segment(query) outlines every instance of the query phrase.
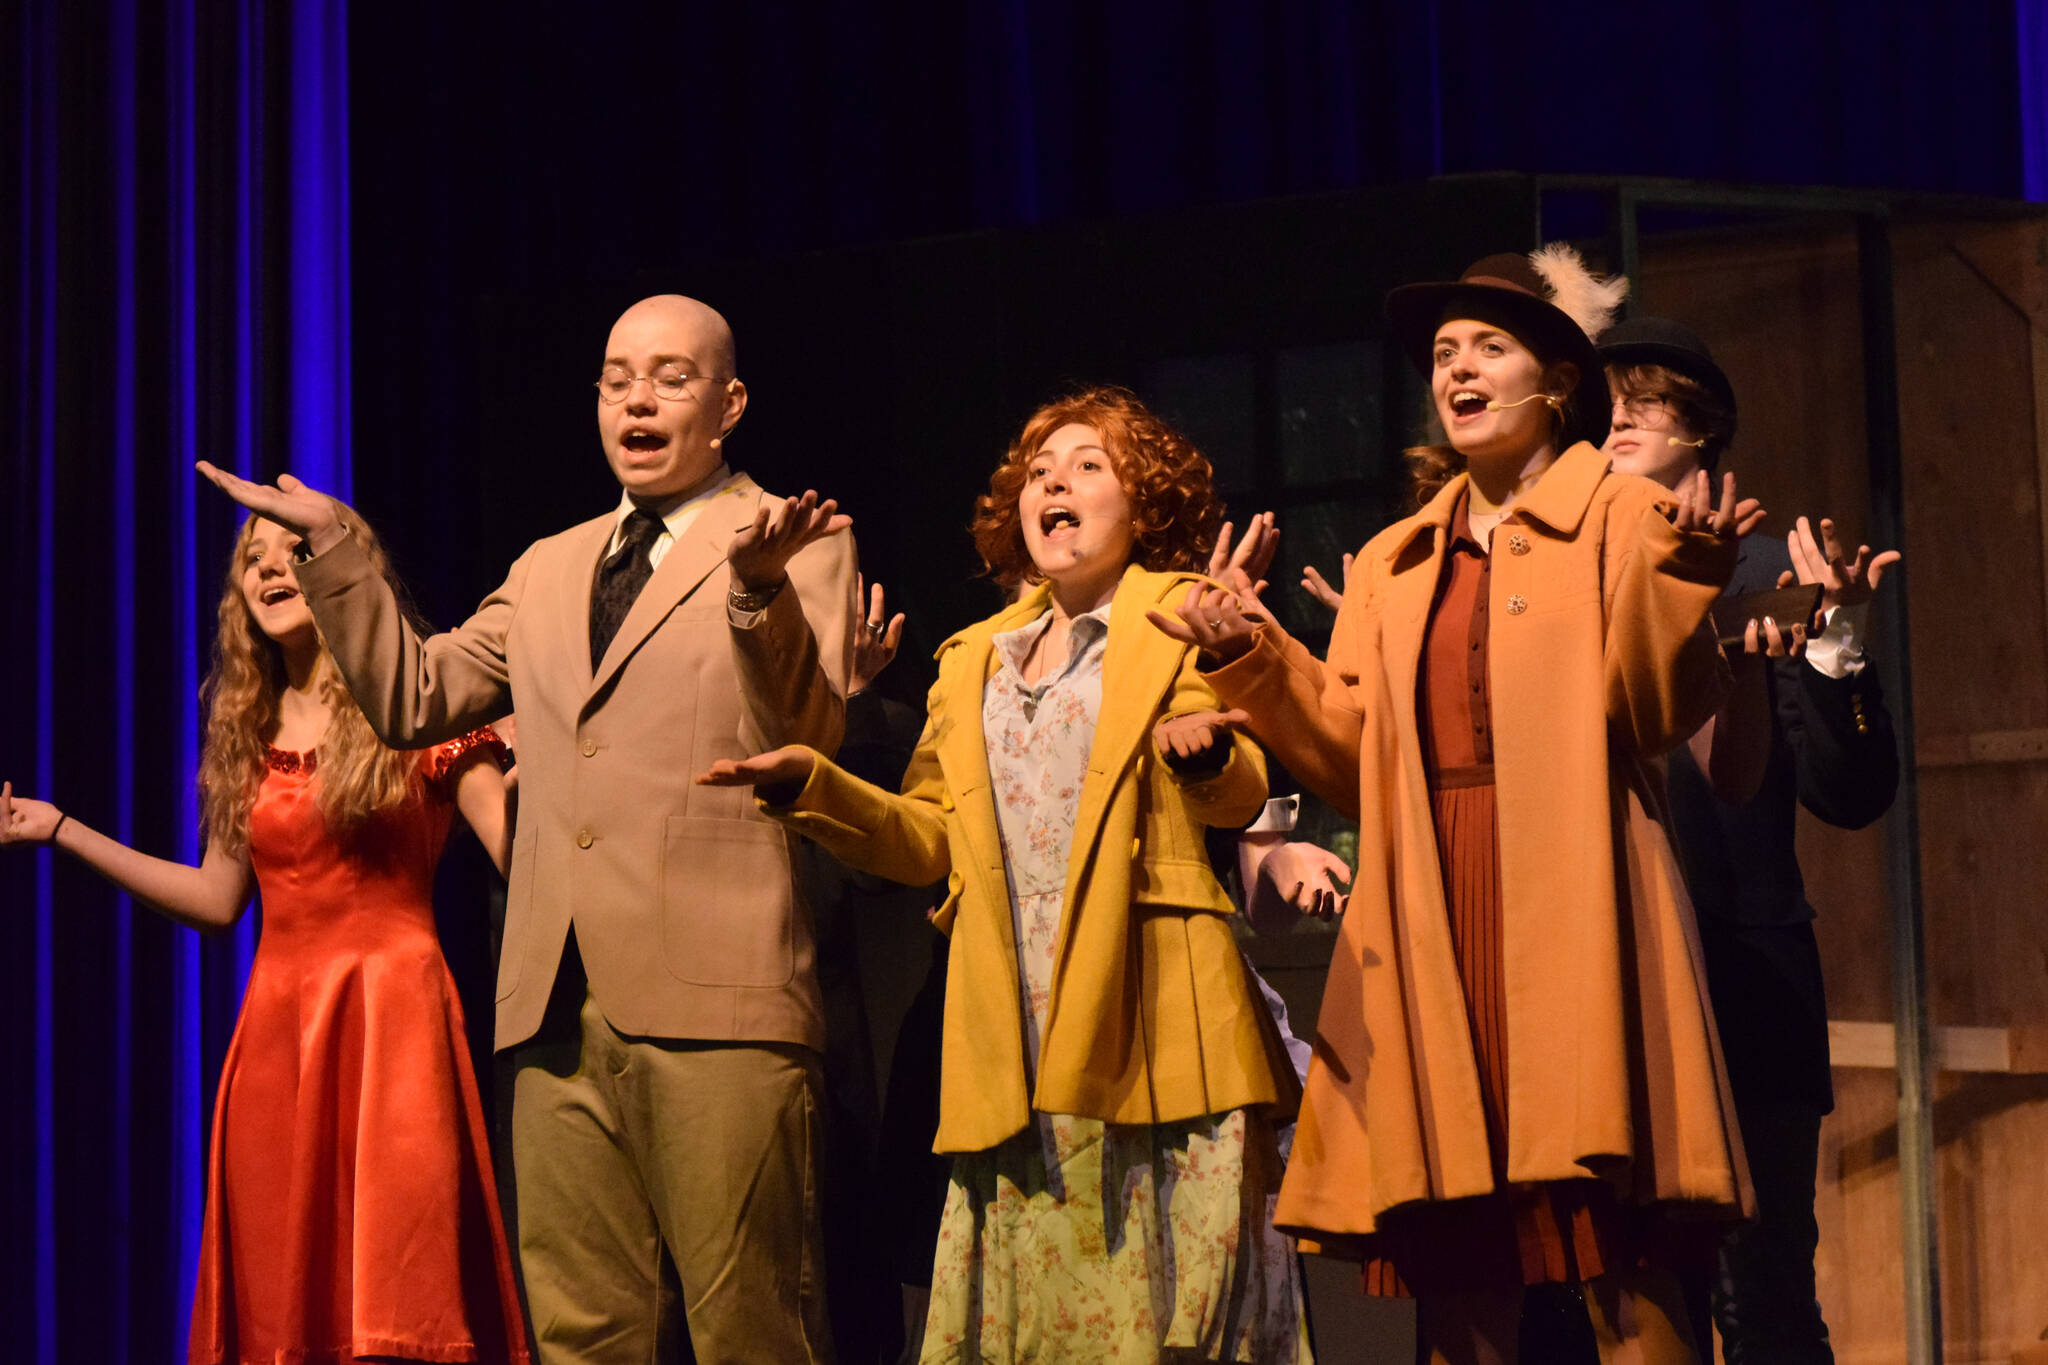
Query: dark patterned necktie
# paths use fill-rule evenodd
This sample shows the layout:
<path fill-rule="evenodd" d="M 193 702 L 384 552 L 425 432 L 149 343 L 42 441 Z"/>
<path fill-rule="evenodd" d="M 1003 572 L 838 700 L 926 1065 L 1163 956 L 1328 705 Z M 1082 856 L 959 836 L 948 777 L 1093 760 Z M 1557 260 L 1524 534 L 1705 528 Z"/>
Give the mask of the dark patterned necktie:
<path fill-rule="evenodd" d="M 600 567 L 593 590 L 590 615 L 590 640 L 592 668 L 597 669 L 616 633 L 653 572 L 649 550 L 666 526 L 661 519 L 636 507 L 625 520 L 620 547 Z"/>

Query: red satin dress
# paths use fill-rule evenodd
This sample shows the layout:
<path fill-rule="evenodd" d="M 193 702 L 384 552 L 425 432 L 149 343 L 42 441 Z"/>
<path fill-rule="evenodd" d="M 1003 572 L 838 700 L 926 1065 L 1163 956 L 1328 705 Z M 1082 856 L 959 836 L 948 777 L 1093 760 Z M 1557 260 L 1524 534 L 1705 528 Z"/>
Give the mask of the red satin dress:
<path fill-rule="evenodd" d="M 442 1362 L 525 1362 L 525 1336 L 458 994 L 437 940 L 431 896 L 435 870 L 453 818 L 453 775 L 497 737 L 485 729 L 431 751 L 418 793 L 343 846 L 330 835 L 317 806 L 312 756 L 273 751 L 250 818 L 250 853 L 264 908 L 261 939 L 218 1089 L 189 1354 L 195 1365 L 325 1365 L 370 1357 Z"/>

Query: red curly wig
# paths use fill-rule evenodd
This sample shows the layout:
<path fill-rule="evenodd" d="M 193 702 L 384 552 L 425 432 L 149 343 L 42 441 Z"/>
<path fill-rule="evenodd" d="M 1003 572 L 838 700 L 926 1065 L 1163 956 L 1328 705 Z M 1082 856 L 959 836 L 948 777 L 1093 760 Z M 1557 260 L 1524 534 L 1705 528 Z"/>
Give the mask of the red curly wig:
<path fill-rule="evenodd" d="M 1100 435 L 1121 484 L 1132 503 L 1138 528 L 1132 561 L 1154 571 L 1198 571 L 1205 569 L 1223 519 L 1223 505 L 1215 495 L 1211 463 L 1186 439 L 1145 406 L 1132 392 L 1119 387 L 1093 387 L 1046 404 L 1033 413 L 992 476 L 988 493 L 978 498 L 970 530 L 988 574 L 1008 591 L 1043 578 L 1029 558 L 1018 508 L 1030 464 L 1054 431 L 1073 422 L 1093 427 Z"/>

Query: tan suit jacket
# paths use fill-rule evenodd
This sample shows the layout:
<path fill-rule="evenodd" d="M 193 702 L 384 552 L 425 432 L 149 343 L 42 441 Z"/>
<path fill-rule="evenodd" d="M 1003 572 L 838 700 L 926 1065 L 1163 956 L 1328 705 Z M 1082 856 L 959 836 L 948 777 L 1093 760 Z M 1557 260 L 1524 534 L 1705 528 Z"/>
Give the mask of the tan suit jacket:
<path fill-rule="evenodd" d="M 810 916 L 792 876 L 792 835 L 756 812 L 749 791 L 693 785 L 710 763 L 796 743 L 837 750 L 856 614 L 854 545 L 845 533 L 809 546 L 791 561 L 788 585 L 749 630 L 728 623 L 726 547 L 751 519 L 763 490 L 737 473 L 708 502 L 654 572 L 593 675 L 588 652 L 591 585 L 617 520 L 611 511 L 532 545 L 465 624 L 421 640 L 352 538 L 298 567 L 300 586 L 349 686 L 378 735 L 395 747 L 427 746 L 517 709 L 520 800 L 497 992 L 496 1045 L 503 1050 L 532 1036 L 540 1024 L 572 924 L 593 995 L 610 1023 L 626 1035 L 824 1045 Z"/>

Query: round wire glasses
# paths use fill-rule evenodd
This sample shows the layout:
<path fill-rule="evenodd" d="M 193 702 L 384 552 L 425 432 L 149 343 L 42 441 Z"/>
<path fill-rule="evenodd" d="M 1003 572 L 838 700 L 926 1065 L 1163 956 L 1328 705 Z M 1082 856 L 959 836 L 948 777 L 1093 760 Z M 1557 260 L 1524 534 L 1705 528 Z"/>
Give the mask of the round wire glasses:
<path fill-rule="evenodd" d="M 674 401 L 684 397 L 689 383 L 698 379 L 710 379 L 714 382 L 728 384 L 733 380 L 708 376 L 684 374 L 673 365 L 661 365 L 647 375 L 636 375 L 624 366 L 612 365 L 604 368 L 595 384 L 601 399 L 609 405 L 624 402 L 635 384 L 644 379 L 650 382 L 658 398 Z"/>

